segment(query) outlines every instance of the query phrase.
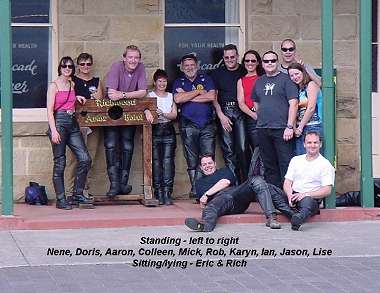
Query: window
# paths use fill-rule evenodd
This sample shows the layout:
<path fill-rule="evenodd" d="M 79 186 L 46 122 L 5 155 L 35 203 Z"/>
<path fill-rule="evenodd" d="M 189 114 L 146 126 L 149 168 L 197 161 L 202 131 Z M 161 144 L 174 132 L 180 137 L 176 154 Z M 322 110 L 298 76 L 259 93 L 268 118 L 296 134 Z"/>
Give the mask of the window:
<path fill-rule="evenodd" d="M 241 50 L 243 49 L 244 23 L 244 9 L 245 1 L 233 0 L 195 0 L 191 1 L 181 0 L 165 0 L 165 66 L 171 80 L 174 80 L 178 75 L 179 60 L 182 55 L 189 53 L 194 53 L 197 55 L 201 71 L 205 72 L 217 68 L 222 61 L 222 52 L 221 48 L 226 44 L 231 43 L 236 44 Z"/>
<path fill-rule="evenodd" d="M 55 37 L 53 34 L 53 20 L 55 18 L 52 12 L 56 4 L 56 0 L 11 0 L 12 52 L 12 67 L 13 113 L 14 121 L 40 121 L 46 120 L 45 107 L 46 109 L 46 96 L 47 86 L 52 74 L 51 72 L 53 56 L 52 44 Z"/>

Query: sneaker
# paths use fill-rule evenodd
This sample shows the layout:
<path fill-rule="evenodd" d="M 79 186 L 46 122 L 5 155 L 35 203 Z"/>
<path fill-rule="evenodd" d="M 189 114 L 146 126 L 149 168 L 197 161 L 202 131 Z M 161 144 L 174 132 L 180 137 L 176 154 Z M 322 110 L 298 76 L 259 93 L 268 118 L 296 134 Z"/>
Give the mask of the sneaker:
<path fill-rule="evenodd" d="M 281 229 L 281 225 L 280 224 L 276 219 L 277 218 L 271 217 L 270 217 L 267 219 L 266 226 L 272 229 Z"/>
<path fill-rule="evenodd" d="M 297 213 L 293 215 L 291 219 L 291 229 L 295 231 L 298 231 L 303 223 L 303 219 L 299 213 Z"/>
<path fill-rule="evenodd" d="M 191 229 L 195 231 L 199 231 L 200 232 L 204 231 L 204 224 L 197 220 L 198 219 L 192 218 L 186 218 L 185 221 L 185 225 Z"/>

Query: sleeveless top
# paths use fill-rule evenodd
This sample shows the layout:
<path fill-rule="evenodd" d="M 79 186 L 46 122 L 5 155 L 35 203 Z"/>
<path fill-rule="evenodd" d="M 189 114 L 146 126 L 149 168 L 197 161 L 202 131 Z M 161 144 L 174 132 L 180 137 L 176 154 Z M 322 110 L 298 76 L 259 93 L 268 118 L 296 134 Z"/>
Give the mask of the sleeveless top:
<path fill-rule="evenodd" d="M 254 107 L 254 102 L 251 97 L 251 93 L 253 88 L 256 81 L 259 77 L 258 75 L 253 75 L 255 76 L 243 76 L 241 79 L 244 92 L 244 100 L 246 105 L 251 109 Z"/>
<path fill-rule="evenodd" d="M 74 90 L 73 87 L 70 91 L 68 90 L 58 90 L 56 93 L 55 98 L 54 109 L 55 111 L 60 110 L 73 110 L 75 109 L 76 95 Z"/>
<path fill-rule="evenodd" d="M 320 89 L 317 94 L 317 98 L 315 111 L 314 112 L 309 120 L 306 124 L 307 125 L 317 125 L 321 123 L 322 121 L 322 110 L 323 112 L 322 105 L 322 92 Z M 297 123 L 298 125 L 301 121 L 304 115 L 307 108 L 307 99 L 308 101 L 307 92 L 307 87 L 299 91 L 299 104 L 303 106 L 299 106 L 297 116 Z"/>
<path fill-rule="evenodd" d="M 156 97 L 157 101 L 157 108 L 161 110 L 164 113 L 170 113 L 172 109 L 173 101 L 173 97 L 172 93 L 166 93 L 168 94 L 164 97 L 160 97 L 153 91 L 152 91 L 148 93 L 148 97 Z M 170 120 L 162 116 L 159 116 L 158 119 L 158 123 L 162 123 L 169 122 Z"/>
<path fill-rule="evenodd" d="M 93 77 L 92 79 L 88 80 L 84 80 L 74 75 L 73 79 L 75 86 L 74 88 L 76 95 L 82 96 L 86 98 L 87 99 L 91 99 L 91 93 L 95 93 L 97 91 L 99 84 L 99 78 L 97 77 Z"/>

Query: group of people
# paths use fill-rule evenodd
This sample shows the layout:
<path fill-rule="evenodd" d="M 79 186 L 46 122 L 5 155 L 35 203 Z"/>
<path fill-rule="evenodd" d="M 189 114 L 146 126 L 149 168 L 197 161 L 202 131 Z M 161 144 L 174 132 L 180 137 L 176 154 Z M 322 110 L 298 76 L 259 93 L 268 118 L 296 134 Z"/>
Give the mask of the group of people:
<path fill-rule="evenodd" d="M 153 183 L 154 193 L 160 204 L 173 204 L 172 196 L 175 171 L 174 161 L 176 138 L 173 122 L 179 113 L 179 126 L 190 185 L 189 196 L 198 199 L 205 215 L 209 209 L 216 211 L 211 203 L 230 202 L 227 198 L 244 198 L 245 204 L 238 205 L 237 211 L 244 211 L 253 196 L 257 197 L 268 219 L 267 225 L 272 228 L 280 228 L 276 218 L 275 207 L 292 219 L 301 218 L 288 204 L 300 202 L 316 190 L 293 189 L 293 179 L 286 177 L 289 173 L 288 166 L 293 156 L 307 153 L 308 136 L 313 142 L 315 150 L 322 146 L 321 80 L 312 67 L 296 59 L 296 44 L 292 39 L 286 39 L 281 43 L 282 65 L 275 51 L 267 51 L 261 56 L 256 50 L 250 50 L 245 53 L 240 65 L 237 46 L 230 44 L 223 47 L 223 64 L 209 75 L 198 72 L 198 60 L 195 54 L 185 54 L 179 62 L 182 75 L 173 82 L 172 93 L 167 91 L 168 75 L 164 70 L 158 68 L 153 77 L 154 88 L 148 95 L 157 99 L 158 123 L 153 125 Z M 133 45 L 128 45 L 121 60 L 113 63 L 106 77 L 104 94 L 99 78 L 94 78 L 89 71 L 94 62 L 91 55 L 83 53 L 78 56 L 79 73 L 75 74 L 75 63 L 70 57 L 63 57 L 59 63 L 57 79 L 48 87 L 47 102 L 49 131 L 54 157 L 53 182 L 57 198 L 57 209 L 71 209 L 73 203 L 87 203 L 92 200 L 84 194 L 87 174 L 91 165 L 91 157 L 86 146 L 85 139 L 92 129 L 80 129 L 74 115 L 76 102 L 84 104 L 90 98 L 107 98 L 114 100 L 147 97 L 147 82 L 139 48 Z M 131 192 L 132 187 L 128 184 L 134 145 L 135 126 L 104 127 L 104 143 L 110 188 L 106 195 L 110 197 Z M 63 175 L 66 162 L 65 150 L 68 145 L 77 159 L 71 200 L 66 199 Z M 215 182 L 207 177 L 216 171 L 214 158 L 217 133 L 220 137 L 221 147 L 226 168 L 221 169 L 223 178 Z M 264 167 L 263 179 L 250 168 L 250 158 L 256 149 L 260 149 L 260 157 Z M 281 196 L 273 196 L 276 191 L 279 195 L 283 187 L 289 201 L 284 203 Z M 146 118 L 152 124 L 154 115 L 148 110 L 144 110 Z M 191 218 L 187 223 L 194 228 L 194 223 L 203 224 Z M 291 195 L 308 192 L 304 197 Z M 306 162 L 311 157 L 305 154 Z M 315 135 L 306 136 L 310 131 Z M 219 197 L 219 192 L 227 195 Z M 259 186 L 260 193 L 254 186 Z"/>

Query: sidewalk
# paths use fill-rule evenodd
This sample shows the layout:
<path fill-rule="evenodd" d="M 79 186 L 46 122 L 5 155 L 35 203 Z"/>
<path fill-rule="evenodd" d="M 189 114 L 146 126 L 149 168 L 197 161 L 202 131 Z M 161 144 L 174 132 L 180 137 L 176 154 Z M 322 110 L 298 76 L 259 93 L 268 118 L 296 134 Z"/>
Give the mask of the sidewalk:
<path fill-rule="evenodd" d="M 183 225 L 185 217 L 200 217 L 200 210 L 199 205 L 193 203 L 189 200 L 176 200 L 173 206 L 146 207 L 136 202 L 129 202 L 123 205 L 102 205 L 98 206 L 94 209 L 75 209 L 68 211 L 56 209 L 54 205 L 44 206 L 32 206 L 24 204 L 15 204 L 14 209 L 14 216 L 8 217 L 0 216 L 0 230 L 51 229 L 106 228 L 128 227 L 135 226 L 154 226 Z M 370 220 L 380 220 L 380 208 L 365 209 L 358 207 L 345 207 L 347 208 L 329 209 L 322 209 L 321 214 L 314 217 L 310 220 L 314 222 L 347 221 Z M 221 224 L 232 223 L 264 223 L 265 219 L 260 208 L 257 203 L 253 203 L 245 214 L 224 216 L 217 222 Z M 288 221 L 284 216 L 279 217 L 280 222 L 286 222 Z"/>

